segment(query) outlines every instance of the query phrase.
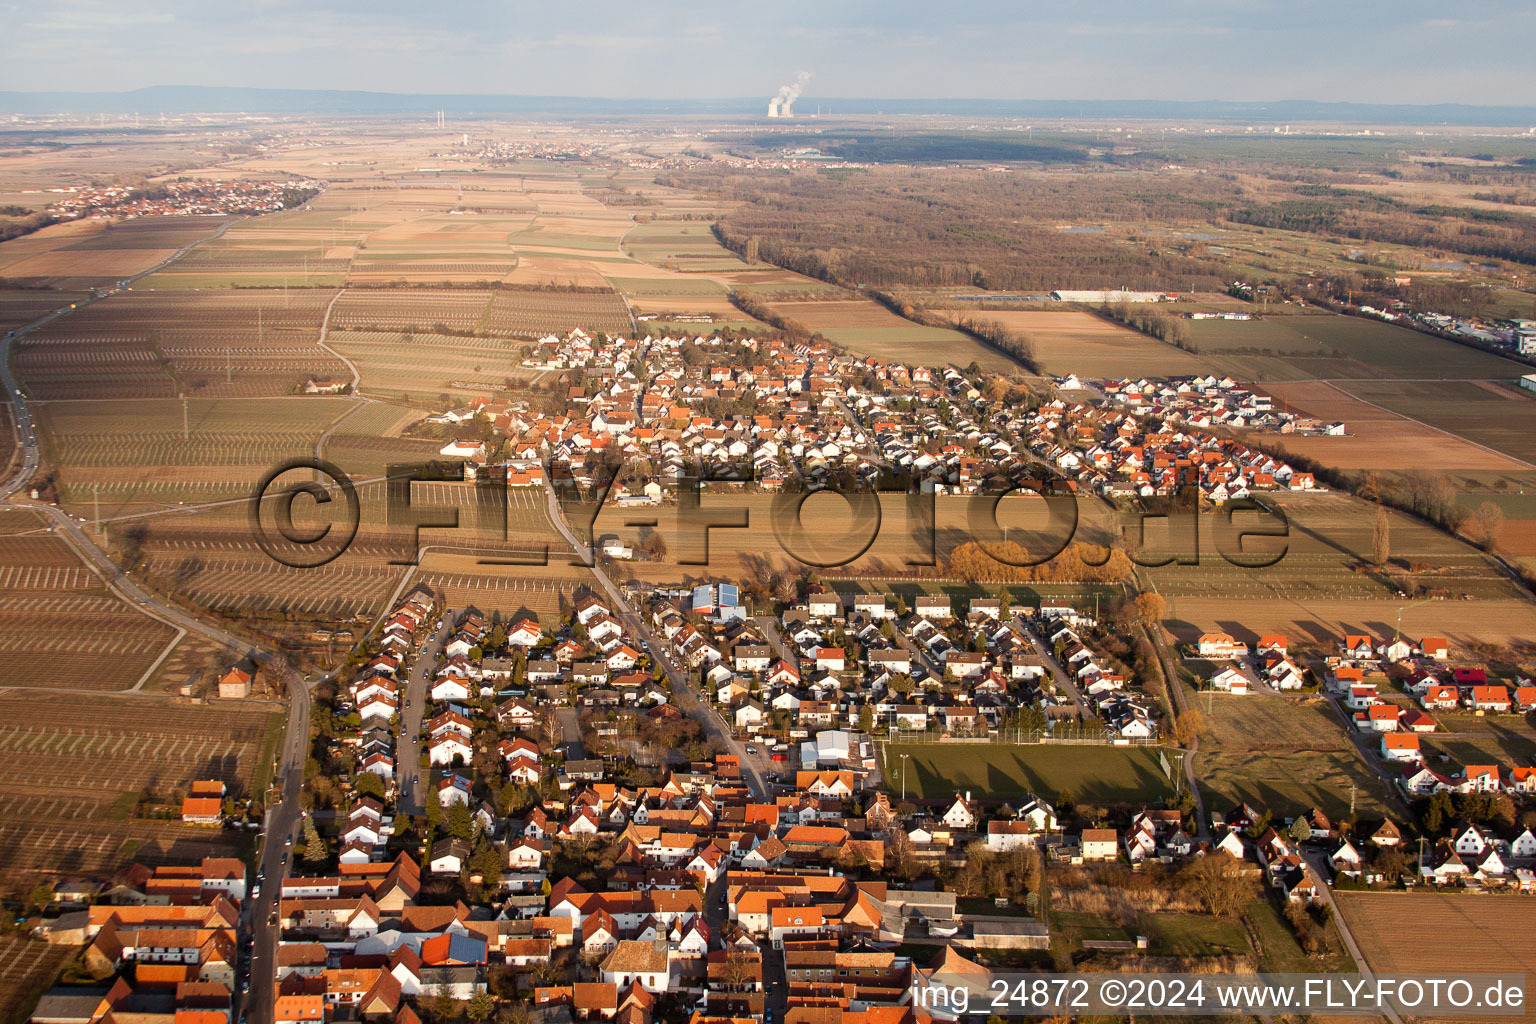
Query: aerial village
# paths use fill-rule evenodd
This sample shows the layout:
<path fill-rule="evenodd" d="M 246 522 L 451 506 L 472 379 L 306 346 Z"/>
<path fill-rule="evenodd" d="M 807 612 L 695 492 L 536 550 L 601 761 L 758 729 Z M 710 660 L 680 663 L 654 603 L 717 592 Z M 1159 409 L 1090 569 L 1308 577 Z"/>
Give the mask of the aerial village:
<path fill-rule="evenodd" d="M 1124 651 L 1109 616 L 1064 603 L 855 594 L 813 581 L 749 605 L 736 582 L 714 583 L 572 594 L 556 616 L 503 619 L 418 586 L 397 599 L 317 698 L 302 821 L 274 878 L 238 859 L 136 869 L 109 886 L 54 892 L 58 912 L 38 926 L 50 941 L 83 943 L 96 990 L 61 988 L 43 998 L 33 1019 L 51 1024 L 109 1019 L 231 1024 L 238 1000 L 265 986 L 278 1024 L 506 1019 L 885 1024 L 930 1020 L 911 995 L 919 971 L 1033 967 L 1060 962 L 1049 905 L 1068 906 L 1077 888 L 1120 891 L 1138 876 L 1209 914 L 1224 914 L 1234 892 L 1267 892 L 1303 941 L 1326 925 L 1325 887 L 1453 886 L 1536 893 L 1536 835 L 1515 812 L 1536 797 L 1531 765 L 1429 763 L 1418 743 L 1448 717 L 1536 710 L 1536 680 L 1501 680 L 1454 657 L 1445 638 L 1346 636 L 1329 652 L 1294 650 L 1283 635 L 1249 645 L 1215 632 L 1178 651 L 1212 696 L 1295 695 L 1333 702 L 1405 813 L 1383 816 L 1282 815 L 1257 805 L 1202 806 L 1164 756 L 1176 798 L 1100 807 L 1065 790 L 1005 799 L 972 789 L 937 798 L 907 793 L 907 764 L 882 758 L 883 745 L 987 741 L 1175 749 L 1176 726 Z M 1111 496 L 1169 495 L 1193 483 L 1212 504 L 1266 489 L 1310 489 L 1311 477 L 1196 423 L 1236 387 L 1214 379 L 1166 389 L 1119 381 L 1100 403 L 1016 402 L 983 374 L 845 357 L 818 345 L 672 337 L 635 342 L 573 333 L 538 344 L 530 363 L 581 373 L 553 406 L 487 399 L 428 418 L 455 434 L 442 452 L 515 487 L 544 487 L 546 475 L 588 487 L 613 451 L 646 469 L 617 481 L 607 500 L 638 505 L 674 501 L 677 481 L 693 472 L 766 490 L 840 479 L 897 481 L 911 489 L 956 494 L 1027 478 Z M 215 782 L 188 795 L 183 821 L 221 828 L 227 806 Z M 1146 935 L 1081 945 L 1103 958 L 1146 953 Z M 243 696 L 258 666 L 232 665 L 219 693 Z M 252 954 L 257 935 L 275 936 L 275 963 Z M 638 553 L 614 540 L 600 550 L 619 562 Z"/>

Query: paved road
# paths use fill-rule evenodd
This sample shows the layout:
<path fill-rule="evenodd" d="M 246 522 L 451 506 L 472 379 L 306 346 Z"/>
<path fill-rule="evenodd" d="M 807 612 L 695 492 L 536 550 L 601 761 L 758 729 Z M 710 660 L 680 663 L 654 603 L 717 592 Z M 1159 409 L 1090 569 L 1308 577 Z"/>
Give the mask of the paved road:
<path fill-rule="evenodd" d="M 566 747 L 566 756 L 568 760 L 584 760 L 588 755 L 581 734 L 578 708 L 567 706 L 556 709 L 556 717 L 559 727 L 561 744 Z"/>
<path fill-rule="evenodd" d="M 1085 699 L 1074 681 L 1057 660 L 1053 652 L 1046 647 L 1041 637 L 1031 628 L 1023 626 L 1025 634 L 1050 674 L 1057 689 L 1065 693 L 1076 704 L 1083 719 L 1091 721 L 1097 718 L 1097 714 Z"/>
<path fill-rule="evenodd" d="M 1323 694 L 1328 704 L 1340 718 L 1342 728 L 1364 765 L 1380 779 L 1383 788 L 1396 805 L 1398 812 L 1409 820 L 1413 818 L 1412 808 L 1398 786 L 1399 777 L 1394 767 L 1380 757 L 1380 733 L 1359 730 L 1354 726 L 1353 713 L 1345 704 L 1343 696 L 1329 691 L 1325 685 Z"/>
<path fill-rule="evenodd" d="M 705 701 L 686 670 L 672 659 L 664 643 L 655 637 L 640 616 L 593 558 L 591 549 L 578 541 L 566 522 L 555 491 L 546 474 L 545 485 L 550 519 L 570 547 L 589 568 L 613 606 L 616 615 L 629 634 L 645 643 L 652 657 L 664 670 L 671 682 L 674 701 L 679 709 L 700 723 L 707 736 L 740 759 L 744 778 L 756 799 L 767 799 L 771 791 L 762 769 L 745 752 L 744 745 L 735 738 L 717 713 Z"/>
<path fill-rule="evenodd" d="M 45 517 L 56 534 L 105 579 L 110 591 L 148 616 L 242 653 L 253 648 L 270 656 L 277 653 L 199 619 L 139 585 L 96 545 L 77 521 L 53 505 L 9 502 L 13 495 L 27 486 L 40 465 L 40 451 L 28 405 L 12 374 L 9 361 L 13 341 L 58 319 L 114 293 L 108 292 L 54 312 L 8 334 L 0 344 L 0 379 L 13 407 L 18 441 L 24 454 L 18 469 L 0 487 L 0 502 L 10 507 L 27 508 Z M 258 870 L 269 879 L 278 879 L 287 850 L 279 839 L 293 834 L 300 817 L 299 799 L 308 743 L 311 681 L 293 672 L 288 680 L 288 721 L 275 778 L 282 794 L 278 803 L 268 800 L 264 835 L 268 838 Z M 253 931 L 252 986 L 243 1001 L 237 992 L 235 1013 L 240 1014 L 242 1001 L 249 1024 L 267 1024 L 271 1019 L 275 969 L 275 933 L 266 923 L 279 886 L 262 884 L 259 894 L 247 900 L 242 912 Z M 234 220 L 228 220 L 209 236 L 187 245 L 152 268 L 126 279 L 129 284 L 167 266 L 201 243 L 219 237 Z M 146 696 L 138 686 L 124 695 Z"/>
<path fill-rule="evenodd" d="M 764 615 L 755 617 L 755 621 L 765 638 L 777 657 L 798 669 L 800 660 L 799 653 L 783 637 L 779 630 L 779 622 L 776 617 Z"/>
<path fill-rule="evenodd" d="M 1357 971 L 1365 978 L 1374 980 L 1374 976 L 1351 931 L 1348 923 L 1338 906 L 1331 887 L 1325 881 L 1328 876 L 1322 853 L 1314 850 L 1309 851 L 1303 850 L 1303 859 L 1312 881 L 1320 897 L 1329 909 L 1347 950 L 1356 964 Z M 1402 1018 L 1391 1005 L 1383 1007 L 1384 1015 L 1395 1024 L 1404 1024 Z"/>
<path fill-rule="evenodd" d="M 1149 630 L 1143 628 L 1143 632 L 1153 644 L 1158 653 L 1167 691 L 1177 714 L 1182 715 L 1186 710 L 1184 696 L 1174 662 L 1174 656 L 1167 647 L 1165 630 L 1159 627 Z M 1194 799 L 1197 828 L 1197 840 L 1211 841 L 1210 825 L 1196 775 L 1195 764 L 1199 749 L 1199 734 L 1191 738 L 1190 745 L 1185 751 L 1182 760 L 1188 788 Z"/>
<path fill-rule="evenodd" d="M 418 815 L 426 812 L 426 788 L 419 778 L 421 749 L 420 734 L 431 681 L 434 677 L 438 654 L 453 628 L 458 612 L 447 608 L 443 613 L 441 624 L 423 643 L 421 649 L 412 662 L 407 678 L 396 755 L 398 798 L 398 813 Z"/>

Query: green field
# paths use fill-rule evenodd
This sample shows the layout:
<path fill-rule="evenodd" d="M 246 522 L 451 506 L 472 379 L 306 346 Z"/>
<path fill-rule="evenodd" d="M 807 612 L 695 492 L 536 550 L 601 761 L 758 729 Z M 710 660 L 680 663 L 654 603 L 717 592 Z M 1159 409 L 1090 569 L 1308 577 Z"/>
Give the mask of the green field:
<path fill-rule="evenodd" d="M 607 276 L 608 280 L 616 290 L 632 296 L 658 295 L 667 296 L 712 296 L 726 294 L 727 288 L 714 280 L 677 278 L 633 278 L 617 276 Z"/>
<path fill-rule="evenodd" d="M 902 754 L 909 755 L 905 766 L 907 796 L 923 799 L 940 799 L 968 791 L 979 800 L 1011 800 L 1034 794 L 1050 799 L 1067 790 L 1076 800 L 1103 803 L 1139 803 L 1174 797 L 1174 786 L 1165 778 L 1158 762 L 1158 748 L 1093 745 L 904 744 L 893 743 L 882 746 L 886 789 L 895 794 L 902 792 Z"/>
<path fill-rule="evenodd" d="M 347 280 L 344 273 L 303 272 L 297 266 L 290 272 L 186 272 L 164 271 L 147 276 L 135 284 L 135 290 L 207 290 L 257 287 L 278 290 L 286 286 L 294 290 L 304 287 L 340 287 Z"/>
<path fill-rule="evenodd" d="M 1247 955 L 1251 948 L 1241 921 L 1181 913 L 1153 913 L 1143 915 L 1134 928 L 1121 927 L 1093 914 L 1056 910 L 1051 916 L 1052 928 L 1076 947 L 1084 940 L 1134 941 L 1139 933 L 1149 939 L 1149 953 L 1153 955 L 1190 957 Z"/>
<path fill-rule="evenodd" d="M 1326 313 L 1286 314 L 1253 321 L 1204 320 L 1184 322 L 1189 344 L 1213 372 L 1230 374 L 1239 379 L 1280 381 L 1319 378 L 1429 378 L 1458 380 L 1520 377 L 1521 364 L 1482 351 L 1383 322 Z"/>
<path fill-rule="evenodd" d="M 1536 396 L 1512 386 L 1484 385 L 1456 379 L 1431 382 L 1350 382 L 1342 387 L 1359 398 L 1448 431 L 1525 461 L 1536 460 Z M 1442 369 L 1439 376 L 1464 377 L 1468 367 L 1485 356 L 1479 352 L 1464 348 L 1467 355 Z M 1499 359 L 1507 368 L 1504 373 L 1511 381 L 1522 372 L 1515 365 Z"/>

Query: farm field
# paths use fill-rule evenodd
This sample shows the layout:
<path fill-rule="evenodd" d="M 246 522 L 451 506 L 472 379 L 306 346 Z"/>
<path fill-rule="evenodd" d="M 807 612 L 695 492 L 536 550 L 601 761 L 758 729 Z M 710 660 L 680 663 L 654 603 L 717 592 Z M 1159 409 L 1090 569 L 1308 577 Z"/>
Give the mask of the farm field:
<path fill-rule="evenodd" d="M 1241 381 L 1280 382 L 1320 379 L 1343 380 L 1410 380 L 1420 378 L 1463 380 L 1519 377 L 1522 364 L 1395 325 L 1356 317 L 1311 311 L 1266 315 L 1263 319 L 1248 321 L 1204 320 L 1185 323 L 1189 345 L 1207 372 L 1228 374 Z"/>
<path fill-rule="evenodd" d="M 55 401 L 81 398 L 270 397 L 289 395 L 308 377 L 333 378 L 346 375 L 345 367 L 316 344 L 324 313 L 335 292 L 311 288 L 284 293 L 275 291 L 165 292 L 131 291 L 97 302 L 24 337 L 16 346 L 13 366 L 34 399 Z"/>
<path fill-rule="evenodd" d="M 1335 897 L 1371 969 L 1384 974 L 1423 974 L 1441 970 L 1446 950 L 1475 950 L 1479 971 L 1536 973 L 1536 951 L 1529 941 L 1531 908 L 1529 897 L 1413 891 L 1409 892 L 1340 892 Z M 1434 942 L 1425 942 L 1425 936 L 1434 936 Z M 1402 927 L 1404 922 L 1412 922 L 1412 928 Z"/>
<path fill-rule="evenodd" d="M 233 839 L 223 831 L 131 816 L 142 794 L 157 802 L 168 802 L 194 779 L 221 778 L 237 796 L 249 795 L 262 761 L 272 755 L 282 724 L 281 710 L 250 703 L 191 704 L 165 698 L 0 693 L 0 754 L 11 767 L 0 801 L 0 884 L 26 891 L 39 879 L 76 875 L 107 876 L 130 860 L 152 863 L 230 854 Z"/>
<path fill-rule="evenodd" d="M 700 527 L 679 528 L 682 518 L 676 506 L 634 510 L 607 505 L 597 515 L 592 530 L 598 537 L 612 532 L 628 542 L 639 538 L 641 530 L 626 523 L 654 520 L 669 550 L 665 561 L 624 563 L 628 576 L 657 582 L 711 574 L 729 578 L 769 567 L 799 569 L 812 562 L 829 565 L 859 554 L 852 562 L 825 570 L 841 574 L 869 574 L 879 577 L 912 576 L 908 563 L 923 563 L 936 551 L 941 558 L 972 536 L 969 525 L 970 498 L 944 495 L 933 502 L 934 534 L 931 549 L 923 540 L 926 503 L 895 493 L 881 494 L 879 527 L 856 518 L 847 501 L 831 492 L 810 497 L 798 510 L 803 530 L 796 530 L 792 496 L 761 493 L 711 493 L 701 496 L 700 507 L 706 518 L 719 514 L 721 523 L 742 515 L 743 528 L 711 527 L 706 538 Z M 1091 543 L 1105 542 L 1102 505 L 1084 507 L 1078 539 Z M 1011 503 L 998 505 L 998 525 L 1015 529 L 1037 524 L 1030 517 L 1033 506 L 1012 507 Z M 567 518 L 584 528 L 592 519 L 591 507 L 567 508 Z M 874 530 L 874 538 L 862 555 L 858 553 Z"/>
<path fill-rule="evenodd" d="M 698 221 L 655 221 L 636 225 L 623 236 L 622 250 L 632 258 L 666 269 L 684 272 L 719 272 L 746 269 L 749 265 L 735 254 L 721 245 L 714 235 L 708 222 Z"/>
<path fill-rule="evenodd" d="M 1531 764 L 1536 757 L 1536 737 L 1520 717 L 1514 716 L 1482 719 L 1484 728 L 1474 733 L 1458 732 L 1436 733 L 1422 737 L 1426 757 L 1432 764 L 1434 755 L 1443 755 L 1456 765 L 1497 763 L 1507 765 Z"/>
<path fill-rule="evenodd" d="M 472 331 L 481 325 L 489 310 L 491 298 L 490 291 L 465 291 L 438 289 L 367 289 L 351 288 L 342 293 L 332 308 L 329 324 L 332 331 L 360 330 L 378 332 L 430 332 L 434 330 Z"/>
<path fill-rule="evenodd" d="M 506 390 L 528 378 L 530 371 L 518 365 L 525 348 L 504 338 L 474 338 L 425 333 L 378 333 L 348 330 L 331 332 L 327 344 L 355 364 L 361 377 L 360 390 L 370 395 L 398 395 L 436 403 L 441 392 L 483 396 L 490 392 Z M 357 430 L 350 417 L 344 426 L 349 433 Z"/>
<path fill-rule="evenodd" d="M 26 935 L 0 934 L 0 1024 L 24 1024 L 37 1001 L 53 983 L 66 964 L 78 951 L 76 947 L 52 944 Z"/>
<path fill-rule="evenodd" d="M 84 289 L 114 285 L 118 280 L 146 271 L 173 255 L 183 246 L 215 234 L 230 218 L 186 216 L 132 219 L 95 229 L 62 225 L 0 245 L 0 283 L 35 288 Z"/>
<path fill-rule="evenodd" d="M 495 292 L 485 323 L 487 333 L 517 337 L 537 338 L 552 334 L 564 335 L 574 326 L 591 333 L 629 334 L 633 332 L 634 323 L 621 295 L 607 290 L 561 291 L 538 291 L 504 288 Z"/>
<path fill-rule="evenodd" d="M 0 515 L 0 650 L 0 688 L 7 685 L 60 690 L 118 690 L 133 687 L 175 637 L 173 628 L 145 615 L 107 591 L 100 577 L 85 566 L 59 536 L 46 532 L 41 517 L 20 511 Z"/>
<path fill-rule="evenodd" d="M 1043 310 L 988 310 L 982 302 L 968 308 L 941 308 L 933 311 L 957 319 L 965 315 L 997 322 L 1031 340 L 1044 372 L 1060 377 L 1073 373 L 1087 377 L 1115 379 L 1125 377 L 1193 375 L 1206 372 L 1199 359 L 1173 346 L 1088 312 Z"/>
<path fill-rule="evenodd" d="M 895 795 L 901 793 L 902 755 L 906 754 L 906 793 L 916 799 L 939 800 L 968 791 L 982 800 L 1012 800 L 1033 794 L 1049 799 L 1066 790 L 1080 803 L 1142 803 L 1173 796 L 1174 787 L 1161 771 L 1156 747 L 1119 747 L 1099 745 L 1045 744 L 1020 746 L 993 744 L 905 744 L 894 742 L 881 744 L 882 770 L 886 789 Z"/>
<path fill-rule="evenodd" d="M 1345 633 L 1367 632 L 1376 637 L 1390 637 L 1396 628 L 1398 611 L 1406 602 L 1382 599 L 1264 598 L 1237 599 L 1209 596 L 1171 598 L 1166 626 L 1180 642 L 1193 642 L 1202 632 L 1225 631 L 1248 643 L 1269 632 L 1289 635 L 1293 647 L 1299 642 L 1331 650 Z M 1526 643 L 1536 630 L 1536 606 L 1521 599 L 1469 601 L 1439 601 L 1403 610 L 1402 629 L 1405 636 L 1446 636 L 1455 652 L 1479 643 L 1507 645 Z"/>
<path fill-rule="evenodd" d="M 1301 813 L 1317 805 L 1331 816 L 1346 814 L 1349 808 L 1353 782 L 1356 808 L 1365 813 L 1385 813 L 1388 807 L 1378 779 L 1356 756 L 1339 720 L 1320 698 L 1276 697 L 1258 693 L 1242 696 L 1203 693 L 1186 699 L 1201 711 L 1207 727 L 1195 767 L 1209 810 L 1222 811 L 1244 800 L 1269 809 L 1276 815 Z"/>
<path fill-rule="evenodd" d="M 853 352 L 921 365 L 969 365 L 973 360 L 985 368 L 1001 372 L 1019 372 L 1022 366 L 1005 355 L 957 331 L 920 325 L 903 319 L 872 300 L 851 298 L 817 301 L 771 300 L 775 312 L 798 322 Z"/>
<path fill-rule="evenodd" d="M 0 289 L 0 332 L 7 332 L 87 297 L 89 293 L 82 291 L 61 291 L 50 289 L 34 289 L 30 290 Z"/>
<path fill-rule="evenodd" d="M 1285 552 L 1275 565 L 1254 568 L 1233 564 L 1222 554 L 1222 544 L 1236 557 L 1236 543 L 1222 515 L 1202 515 L 1199 565 L 1174 564 L 1141 570 L 1144 578 L 1173 603 L 1182 605 L 1190 599 L 1224 598 L 1236 619 L 1237 608 L 1251 602 L 1275 601 L 1301 607 L 1320 602 L 1355 601 L 1398 602 L 1392 573 L 1406 573 L 1420 586 L 1459 601 L 1517 601 L 1522 595 L 1505 574 L 1473 547 L 1423 523 L 1396 512 L 1388 512 L 1393 563 L 1389 573 L 1355 571 L 1359 563 L 1370 558 L 1375 507 L 1345 494 L 1283 494 L 1264 497 L 1286 514 L 1290 533 L 1283 541 L 1254 538 L 1244 542 L 1243 552 L 1258 555 Z M 1148 527 L 1147 558 L 1191 552 L 1186 533 L 1170 534 L 1165 525 L 1155 532 Z M 1251 529 L 1275 525 L 1272 519 L 1252 517 L 1247 525 L 1239 518 L 1237 526 Z"/>
<path fill-rule="evenodd" d="M 59 467 L 61 501 L 93 505 L 98 498 L 104 519 L 123 511 L 119 506 L 145 503 L 157 505 L 247 497 L 253 484 L 272 467 L 288 459 L 312 457 L 316 441 L 330 423 L 353 406 L 352 399 L 308 396 L 259 401 L 227 400 L 86 401 L 45 403 L 36 408 L 40 439 L 50 465 Z"/>
<path fill-rule="evenodd" d="M 1363 470 L 1453 470 L 1520 471 L 1530 468 L 1522 461 L 1467 441 L 1453 431 L 1438 429 L 1361 400 L 1343 388 L 1358 388 L 1362 385 L 1313 382 L 1266 385 L 1263 389 L 1291 411 L 1327 422 L 1344 421 L 1348 436 L 1289 436 L 1265 439 L 1266 443 L 1337 468 Z"/>
<path fill-rule="evenodd" d="M 1536 395 L 1509 384 L 1453 380 L 1432 382 L 1352 382 L 1342 386 L 1352 395 L 1501 452 L 1520 462 L 1522 470 L 1536 467 Z"/>

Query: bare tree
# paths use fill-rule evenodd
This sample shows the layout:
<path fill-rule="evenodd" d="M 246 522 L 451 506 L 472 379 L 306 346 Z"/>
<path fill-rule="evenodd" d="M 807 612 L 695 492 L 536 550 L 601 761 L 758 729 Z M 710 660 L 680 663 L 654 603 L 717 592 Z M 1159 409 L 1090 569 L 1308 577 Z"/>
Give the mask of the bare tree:
<path fill-rule="evenodd" d="M 1505 513 L 1500 506 L 1491 501 L 1484 501 L 1472 512 L 1473 532 L 1473 539 L 1487 551 L 1492 552 L 1496 549 L 1505 519 Z"/>

